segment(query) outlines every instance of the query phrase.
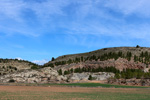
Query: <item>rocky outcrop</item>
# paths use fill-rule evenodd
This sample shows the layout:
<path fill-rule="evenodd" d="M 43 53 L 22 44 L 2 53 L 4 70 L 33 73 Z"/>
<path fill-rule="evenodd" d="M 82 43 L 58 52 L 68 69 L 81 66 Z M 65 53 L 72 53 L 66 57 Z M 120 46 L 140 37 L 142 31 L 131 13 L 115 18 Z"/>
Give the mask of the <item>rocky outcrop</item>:
<path fill-rule="evenodd" d="M 108 82 L 109 84 L 113 84 L 124 85 L 128 85 L 135 86 L 133 85 L 138 86 L 150 86 L 150 79 L 109 79 Z"/>
<path fill-rule="evenodd" d="M 33 63 L 28 61 L 15 59 L 0 59 L 0 68 L 4 68 L 8 69 L 8 67 L 14 67 L 18 69 L 17 70 L 27 69 L 31 69 L 31 67 L 37 65 Z M 12 68 L 10 68 L 10 69 L 11 69 Z"/>
<path fill-rule="evenodd" d="M 44 68 L 36 70 L 30 70 L 32 69 L 28 70 L 18 71 L 18 72 L 5 75 L 1 75 L 0 78 L 0 82 L 3 83 L 15 82 L 16 83 L 57 83 L 72 82 L 76 82 L 85 81 L 85 82 L 89 80 L 89 76 L 91 75 L 92 76 L 92 80 L 96 80 L 98 81 L 103 80 L 107 80 L 109 78 L 113 78 L 114 76 L 114 74 L 112 73 L 101 72 L 97 73 L 88 73 L 90 72 L 82 73 L 75 73 L 67 75 L 59 75 L 57 71 L 49 67 L 45 67 L 47 68 Z"/>
<path fill-rule="evenodd" d="M 58 72 L 49 67 L 45 67 L 47 68 L 43 68 L 38 70 L 26 70 L 20 71 L 16 73 L 9 74 L 1 76 L 0 77 L 0 82 L 3 83 L 13 82 L 18 83 L 52 83 L 63 82 L 67 80 L 67 78 L 63 76 L 58 75 Z"/>
<path fill-rule="evenodd" d="M 22 70 L 27 69 L 31 69 L 33 67 L 40 67 L 40 66 L 31 62 L 23 60 L 13 59 L 0 59 L 0 75 L 6 75 L 7 74 L 16 72 Z"/>
<path fill-rule="evenodd" d="M 103 72 L 95 73 L 91 73 L 88 72 L 84 73 L 75 73 L 68 75 L 67 75 L 69 83 L 70 82 L 76 82 L 85 81 L 85 82 L 89 80 L 89 76 L 91 75 L 92 79 L 90 80 L 102 81 L 103 80 L 107 80 L 109 78 L 113 78 L 114 77 L 114 73 Z"/>
<path fill-rule="evenodd" d="M 75 63 L 63 65 L 55 66 L 54 69 L 59 70 L 59 69 L 66 70 L 73 68 L 73 69 L 77 68 L 81 67 L 80 68 L 84 67 L 87 68 L 91 67 L 92 68 L 98 68 L 99 66 L 105 68 L 103 67 L 114 66 L 117 70 L 118 68 L 121 72 L 123 69 L 129 68 L 130 69 L 140 69 L 144 71 L 144 72 L 148 72 L 150 68 L 150 64 L 147 68 L 146 64 L 139 62 L 134 62 L 133 59 L 130 61 L 126 60 L 128 59 L 120 58 L 116 59 L 118 60 L 112 59 L 111 59 L 104 61 L 88 61 L 75 64 L 77 63 Z"/>

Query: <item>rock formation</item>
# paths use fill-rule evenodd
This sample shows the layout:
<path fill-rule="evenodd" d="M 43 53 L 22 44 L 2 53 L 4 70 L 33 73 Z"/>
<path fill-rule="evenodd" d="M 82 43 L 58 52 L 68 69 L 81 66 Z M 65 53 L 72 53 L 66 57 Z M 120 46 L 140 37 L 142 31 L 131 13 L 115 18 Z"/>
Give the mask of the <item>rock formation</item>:
<path fill-rule="evenodd" d="M 45 67 L 47 68 L 44 68 L 36 70 L 25 70 L 14 73 L 11 73 L 6 75 L 0 76 L 0 82 L 3 83 L 13 82 L 18 83 L 52 83 L 63 82 L 67 80 L 67 77 L 66 77 L 59 75 L 58 76 L 58 72 L 49 67 Z"/>

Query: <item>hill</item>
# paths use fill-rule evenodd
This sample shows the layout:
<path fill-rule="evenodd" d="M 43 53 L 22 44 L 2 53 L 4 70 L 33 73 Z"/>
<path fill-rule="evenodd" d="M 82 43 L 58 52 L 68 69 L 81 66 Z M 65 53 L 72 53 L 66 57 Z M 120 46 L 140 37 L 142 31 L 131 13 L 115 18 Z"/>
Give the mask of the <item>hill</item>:
<path fill-rule="evenodd" d="M 112 66 L 121 71 L 128 68 L 131 69 L 141 69 L 145 71 L 148 71 L 150 67 L 150 48 L 146 47 L 114 47 L 112 48 L 105 48 L 94 51 L 89 52 L 85 53 L 76 54 L 66 55 L 61 56 L 57 58 L 53 61 L 49 61 L 48 63 L 44 64 L 45 68 L 47 66 L 55 67 L 53 68 L 57 70 L 61 69 L 65 71 L 66 70 L 73 68 L 73 69 L 77 68 L 90 67 L 95 68 L 100 67 L 104 68 L 105 67 Z"/>
<path fill-rule="evenodd" d="M 1 57 L 0 62 L 0 75 L 4 75 L 10 73 L 16 72 L 21 70 L 35 68 L 33 67 L 38 67 L 39 65 L 33 63 L 28 61 L 15 59 L 2 59 Z"/>
<path fill-rule="evenodd" d="M 66 55 L 61 56 L 55 59 L 55 63 L 57 61 L 66 61 L 70 59 L 73 59 L 82 57 L 87 58 L 85 57 L 90 57 L 94 55 L 98 57 L 99 56 L 101 56 L 107 53 L 107 54 L 111 52 L 114 53 L 122 52 L 124 54 L 128 53 L 126 52 L 131 52 L 133 57 L 135 55 L 140 56 L 141 52 L 147 52 L 145 51 L 150 52 L 150 48 L 146 47 L 114 47 L 112 48 L 105 48 L 89 52 L 85 53 L 74 54 Z M 49 63 L 52 61 L 48 62 Z"/>
<path fill-rule="evenodd" d="M 17 83 L 60 83 L 71 82 L 69 83 L 76 82 L 92 82 L 90 81 L 99 82 L 103 82 L 113 84 L 134 85 L 150 86 L 150 80 L 149 82 L 150 76 L 150 48 L 136 46 L 138 47 L 123 47 L 105 48 L 85 53 L 68 55 L 64 55 L 50 61 L 42 66 L 37 65 L 33 63 L 27 61 L 14 59 L 0 59 L 0 83 L 14 82 Z"/>

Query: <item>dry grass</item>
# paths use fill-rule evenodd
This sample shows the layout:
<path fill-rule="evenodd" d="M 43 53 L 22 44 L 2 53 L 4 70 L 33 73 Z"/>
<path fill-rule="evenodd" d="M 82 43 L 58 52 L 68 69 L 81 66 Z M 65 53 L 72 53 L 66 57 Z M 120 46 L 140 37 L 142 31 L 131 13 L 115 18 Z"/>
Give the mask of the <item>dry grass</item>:
<path fill-rule="evenodd" d="M 95 88 L 77 87 L 55 87 L 57 86 L 46 87 L 38 86 L 40 87 L 34 86 L 0 86 L 0 100 L 149 100 L 150 97 L 149 92 L 150 94 L 150 89 L 146 88 L 145 89 L 127 88 Z"/>

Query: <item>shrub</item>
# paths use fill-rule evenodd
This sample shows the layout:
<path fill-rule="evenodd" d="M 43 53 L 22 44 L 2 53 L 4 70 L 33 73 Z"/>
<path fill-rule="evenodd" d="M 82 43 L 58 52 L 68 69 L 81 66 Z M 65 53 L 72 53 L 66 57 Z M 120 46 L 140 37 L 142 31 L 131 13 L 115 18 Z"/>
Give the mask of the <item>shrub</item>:
<path fill-rule="evenodd" d="M 10 83 L 14 83 L 16 81 L 14 79 L 10 79 L 9 81 Z"/>
<path fill-rule="evenodd" d="M 139 48 L 141 46 L 137 45 L 136 48 Z"/>
<path fill-rule="evenodd" d="M 31 69 L 38 69 L 39 67 L 34 65 L 34 66 L 31 67 Z"/>
<path fill-rule="evenodd" d="M 92 80 L 93 79 L 91 75 L 90 74 L 88 80 Z"/>

